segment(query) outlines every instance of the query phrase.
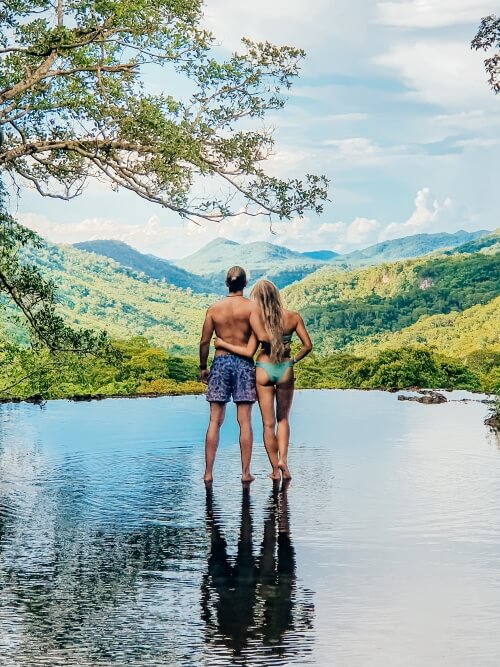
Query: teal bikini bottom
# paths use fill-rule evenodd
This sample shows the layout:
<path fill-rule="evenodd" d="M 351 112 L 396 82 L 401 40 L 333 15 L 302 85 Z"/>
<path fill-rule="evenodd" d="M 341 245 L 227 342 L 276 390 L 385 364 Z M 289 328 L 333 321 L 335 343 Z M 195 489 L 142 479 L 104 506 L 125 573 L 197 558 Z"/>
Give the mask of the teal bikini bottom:
<path fill-rule="evenodd" d="M 270 382 L 275 384 L 281 380 L 285 373 L 288 368 L 293 367 L 293 361 L 286 361 L 279 363 L 274 364 L 267 362 L 262 362 L 256 361 L 256 367 L 261 367 L 265 371 L 268 376 Z"/>

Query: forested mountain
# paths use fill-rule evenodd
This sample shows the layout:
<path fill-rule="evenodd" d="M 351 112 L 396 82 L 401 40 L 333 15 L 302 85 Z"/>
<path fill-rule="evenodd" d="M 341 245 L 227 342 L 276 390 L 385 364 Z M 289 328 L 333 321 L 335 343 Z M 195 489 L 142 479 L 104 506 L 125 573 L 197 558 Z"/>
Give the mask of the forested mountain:
<path fill-rule="evenodd" d="M 471 232 L 461 230 L 455 233 L 437 233 L 433 234 L 423 233 L 386 241 L 335 258 L 335 262 L 344 263 L 353 266 L 371 265 L 396 260 L 419 257 L 435 251 L 458 246 L 475 240 L 488 234 L 488 230 L 482 230 Z"/>
<path fill-rule="evenodd" d="M 448 313 L 421 317 L 417 322 L 396 332 L 369 337 L 353 348 L 356 353 L 365 354 L 373 354 L 380 350 L 393 349 L 415 344 L 428 346 L 440 353 L 464 360 L 479 350 L 489 350 L 500 354 L 500 296 L 484 304 L 473 306 L 461 312 L 453 311 Z"/>
<path fill-rule="evenodd" d="M 250 270 L 255 269 L 267 269 L 275 262 L 286 263 L 290 262 L 299 263 L 316 267 L 321 263 L 282 246 L 266 242 L 256 242 L 241 244 L 222 238 L 217 238 L 212 241 L 196 252 L 180 260 L 175 260 L 176 264 L 184 269 L 200 275 L 206 275 L 224 270 L 235 264 L 239 264 Z"/>
<path fill-rule="evenodd" d="M 154 256 L 156 255 L 142 253 L 125 243 L 117 240 L 93 240 L 74 244 L 75 248 L 110 258 L 123 265 L 154 279 L 164 281 L 168 284 L 186 289 L 190 288 L 193 292 L 204 294 L 211 293 L 221 293 L 225 291 L 224 285 L 217 281 L 212 281 L 189 272 L 164 259 Z"/>
<path fill-rule="evenodd" d="M 60 312 L 68 322 L 85 328 L 106 329 L 112 337 L 126 338 L 143 334 L 152 342 L 170 350 L 182 350 L 184 354 L 196 351 L 205 309 L 218 297 L 197 294 L 152 278 L 105 257 L 68 246 L 47 243 L 33 258 L 44 274 L 57 283 L 60 300 Z"/>
<path fill-rule="evenodd" d="M 480 252 L 487 254 L 494 254 L 500 252 L 500 228 L 486 235 L 470 241 L 445 252 L 445 254 L 460 254 Z"/>
<path fill-rule="evenodd" d="M 299 280 L 311 273 L 324 264 L 321 260 L 311 258 L 281 246 L 266 242 L 257 242 L 245 244 L 240 244 L 224 239 L 215 239 L 197 252 L 180 260 L 176 260 L 176 264 L 187 271 L 207 277 L 207 279 L 224 284 L 225 276 L 228 268 L 234 265 L 240 265 L 247 271 L 250 286 L 262 277 L 271 280 L 280 288 Z"/>
<path fill-rule="evenodd" d="M 284 290 L 284 296 L 288 306 L 301 312 L 317 344 L 324 351 L 341 349 L 367 337 L 389 331 L 396 331 L 412 325 L 422 316 L 462 311 L 477 304 L 484 304 L 500 295 L 500 263 L 498 255 L 487 255 L 478 253 L 470 255 L 439 256 L 426 259 L 409 260 L 348 271 L 323 268 L 299 283 Z"/>
<path fill-rule="evenodd" d="M 204 276 L 214 284 L 223 283 L 226 271 L 231 266 L 237 264 L 242 266 L 248 271 L 250 284 L 261 278 L 271 279 L 280 289 L 304 278 L 322 266 L 337 266 L 343 269 L 372 265 L 402 259 L 419 257 L 438 250 L 449 249 L 478 239 L 488 233 L 484 230 L 468 232 L 462 230 L 455 233 L 419 234 L 403 238 L 386 241 L 361 250 L 342 255 L 329 250 L 312 251 L 300 253 L 272 243 L 258 242 L 241 244 L 225 239 L 215 239 L 195 253 L 185 258 L 175 261 L 176 265 L 192 273 Z"/>

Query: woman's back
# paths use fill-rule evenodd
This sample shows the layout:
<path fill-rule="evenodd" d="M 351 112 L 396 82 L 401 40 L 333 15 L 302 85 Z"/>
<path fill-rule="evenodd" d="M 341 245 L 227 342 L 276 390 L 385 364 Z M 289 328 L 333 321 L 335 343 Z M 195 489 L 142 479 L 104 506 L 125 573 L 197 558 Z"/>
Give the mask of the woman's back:
<path fill-rule="evenodd" d="M 282 360 L 286 360 L 290 358 L 290 344 L 294 333 L 297 327 L 298 319 L 298 313 L 289 310 L 283 309 L 282 313 L 281 334 L 281 341 L 284 345 L 283 356 Z M 270 343 L 262 342 L 261 351 L 258 358 L 265 360 L 271 356 L 271 347 Z"/>

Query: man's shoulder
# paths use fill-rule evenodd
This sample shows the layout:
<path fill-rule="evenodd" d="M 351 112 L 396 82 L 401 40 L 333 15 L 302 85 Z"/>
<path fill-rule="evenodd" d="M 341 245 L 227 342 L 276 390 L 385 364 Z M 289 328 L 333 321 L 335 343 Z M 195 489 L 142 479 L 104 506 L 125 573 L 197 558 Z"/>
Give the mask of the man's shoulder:
<path fill-rule="evenodd" d="M 224 308 L 228 306 L 234 307 L 235 303 L 234 298 L 229 296 L 221 298 L 221 299 L 210 306 L 211 309 Z M 244 307 L 249 307 L 253 308 L 255 302 L 250 299 L 246 297 L 242 297 L 237 300 L 237 305 Z"/>

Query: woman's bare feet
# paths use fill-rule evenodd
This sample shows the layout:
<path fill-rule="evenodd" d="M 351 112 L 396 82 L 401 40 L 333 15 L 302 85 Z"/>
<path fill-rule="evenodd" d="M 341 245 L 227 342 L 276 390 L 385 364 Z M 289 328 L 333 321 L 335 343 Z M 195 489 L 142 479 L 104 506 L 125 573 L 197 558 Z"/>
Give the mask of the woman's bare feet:
<path fill-rule="evenodd" d="M 274 481 L 280 481 L 281 479 L 281 472 L 278 464 L 275 468 L 273 466 L 273 469 L 271 473 L 269 473 L 268 478 L 269 478 Z"/>
<path fill-rule="evenodd" d="M 206 483 L 204 484 L 209 484 L 213 482 L 213 477 L 211 473 L 205 473 L 203 479 L 203 481 Z"/>
<path fill-rule="evenodd" d="M 241 480 L 242 483 L 250 483 L 254 481 L 255 479 L 255 477 L 249 473 L 247 473 L 242 475 Z"/>
<path fill-rule="evenodd" d="M 283 479 L 285 480 L 289 480 L 292 478 L 286 462 L 282 461 L 278 464 L 278 466 L 282 473 Z"/>

